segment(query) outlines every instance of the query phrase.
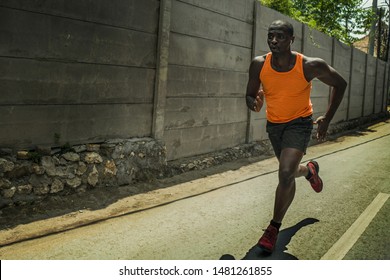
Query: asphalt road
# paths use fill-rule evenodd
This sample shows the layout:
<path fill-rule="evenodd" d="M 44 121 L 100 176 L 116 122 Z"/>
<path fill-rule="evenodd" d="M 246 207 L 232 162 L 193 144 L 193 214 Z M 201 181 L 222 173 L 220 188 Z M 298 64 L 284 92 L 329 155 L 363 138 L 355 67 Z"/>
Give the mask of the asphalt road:
<path fill-rule="evenodd" d="M 297 179 L 297 190 L 295 199 L 284 220 L 275 252 L 267 256 L 254 246 L 271 218 L 277 177 L 277 161 L 273 158 L 261 161 L 230 171 L 129 198 L 101 211 L 78 213 L 78 220 L 89 220 L 93 216 L 100 216 L 101 221 L 61 232 L 0 247 L 0 259 L 54 259 L 127 260 L 132 259 L 155 260 L 215 260 L 226 254 L 234 255 L 236 259 L 297 259 L 312 260 L 327 259 L 378 260 L 390 260 L 390 174 L 390 122 L 382 122 L 369 128 L 338 139 L 310 147 L 304 161 L 315 159 L 320 163 L 320 174 L 324 182 L 324 191 L 318 194 L 313 191 L 306 180 L 302 178 Z M 49 227 L 54 223 L 72 224 L 67 221 L 75 217 L 68 216 L 51 221 L 36 222 L 11 230 L 0 232 L 0 239 L 18 235 L 22 230 L 26 233 Z M 107 219 L 101 218 L 115 215 L 119 217 Z"/>

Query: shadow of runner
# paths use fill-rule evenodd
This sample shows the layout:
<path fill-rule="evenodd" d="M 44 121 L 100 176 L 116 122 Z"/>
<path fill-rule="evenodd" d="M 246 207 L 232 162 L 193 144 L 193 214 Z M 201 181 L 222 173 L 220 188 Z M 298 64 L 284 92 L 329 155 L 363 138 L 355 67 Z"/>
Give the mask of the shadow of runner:
<path fill-rule="evenodd" d="M 285 251 L 293 236 L 303 227 L 318 222 L 319 220 L 312 218 L 307 218 L 293 226 L 282 230 L 279 233 L 276 245 L 275 246 L 274 253 L 270 254 L 264 251 L 256 245 L 250 249 L 242 259 L 243 260 L 298 260 L 296 257 L 286 252 Z M 220 257 L 221 260 L 231 260 L 235 259 L 233 255 L 226 254 Z"/>

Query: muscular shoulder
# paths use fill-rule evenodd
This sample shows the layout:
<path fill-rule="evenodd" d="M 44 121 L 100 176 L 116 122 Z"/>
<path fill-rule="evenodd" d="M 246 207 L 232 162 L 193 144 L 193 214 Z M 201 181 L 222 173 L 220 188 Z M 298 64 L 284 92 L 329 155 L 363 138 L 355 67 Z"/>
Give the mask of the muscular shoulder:
<path fill-rule="evenodd" d="M 266 55 L 261 55 L 263 56 L 258 56 L 253 59 L 251 64 L 253 64 L 253 66 L 258 68 L 262 68 L 262 66 L 263 66 L 266 59 Z"/>
<path fill-rule="evenodd" d="M 303 56 L 303 66 L 304 74 L 307 80 L 310 81 L 315 78 L 316 78 L 322 74 L 323 72 L 328 70 L 329 69 L 329 65 L 322 59 L 317 57 L 313 57 Z"/>
<path fill-rule="evenodd" d="M 304 56 L 303 54 L 303 60 L 304 66 L 309 68 L 322 67 L 327 65 L 327 64 L 323 59 L 316 57 L 312 57 Z"/>
<path fill-rule="evenodd" d="M 250 66 L 249 73 L 252 76 L 256 76 L 258 77 L 264 64 L 266 57 L 266 55 L 262 55 L 264 56 L 258 56 L 253 59 Z"/>

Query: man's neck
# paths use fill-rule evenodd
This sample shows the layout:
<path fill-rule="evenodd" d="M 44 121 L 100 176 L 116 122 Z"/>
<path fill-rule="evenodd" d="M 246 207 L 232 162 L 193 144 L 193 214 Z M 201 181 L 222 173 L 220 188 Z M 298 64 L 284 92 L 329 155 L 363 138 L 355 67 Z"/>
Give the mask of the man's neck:
<path fill-rule="evenodd" d="M 271 63 L 273 68 L 277 71 L 282 72 L 286 72 L 290 70 L 294 67 L 295 63 L 295 56 L 291 51 L 289 52 L 272 54 L 272 58 Z"/>

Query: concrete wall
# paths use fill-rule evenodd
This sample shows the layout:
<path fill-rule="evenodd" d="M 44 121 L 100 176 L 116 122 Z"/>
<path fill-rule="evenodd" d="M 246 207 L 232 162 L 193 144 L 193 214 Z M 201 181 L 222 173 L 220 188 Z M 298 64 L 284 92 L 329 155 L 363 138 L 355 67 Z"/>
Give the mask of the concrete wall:
<path fill-rule="evenodd" d="M 180 1 L 172 0 L 171 29 L 169 48 L 169 57 L 168 84 L 165 116 L 164 139 L 167 145 L 168 159 L 190 156 L 230 147 L 245 142 L 247 114 L 246 106 L 243 97 L 243 90 L 246 86 L 247 74 L 247 69 L 252 57 L 253 1 L 195 1 L 186 0 Z"/>
<path fill-rule="evenodd" d="M 25 147 L 37 144 L 53 144 L 54 135 L 60 136 L 60 142 L 78 143 L 119 137 L 126 138 L 151 135 L 159 7 L 159 0 L 125 0 L 115 1 L 115 5 L 108 1 L 101 0 L 93 1 L 28 1 L 0 0 L 0 80 L 1 86 L 0 105 L 0 145 Z"/>
<path fill-rule="evenodd" d="M 101 141 L 112 138 L 153 137 L 165 141 L 169 160 L 207 153 L 244 143 L 267 139 L 264 110 L 258 114 L 248 111 L 245 105 L 245 92 L 249 65 L 253 57 L 267 53 L 266 35 L 269 24 L 279 18 L 291 21 L 295 29 L 295 41 L 292 48 L 309 56 L 321 57 L 336 68 L 350 84 L 333 122 L 346 121 L 386 110 L 389 73 L 387 64 L 335 40 L 302 24 L 261 5 L 255 0 L 146 0 L 142 1 L 130 0 L 105 1 L 67 0 L 40 1 L 36 0 L 0 0 L 0 117 L 0 147 L 31 148 L 36 145 L 77 144 Z M 319 81 L 313 80 L 312 100 L 316 117 L 325 113 L 328 106 L 330 89 Z"/>
<path fill-rule="evenodd" d="M 383 89 L 383 97 L 382 108 L 382 112 L 386 112 L 387 110 L 387 106 L 390 105 L 390 89 L 389 91 L 390 82 L 389 84 L 390 78 L 390 69 L 389 64 L 386 64 L 385 69 L 385 77 L 383 83 L 384 84 Z"/>
<path fill-rule="evenodd" d="M 305 26 L 304 29 L 304 36 L 303 51 L 305 55 L 314 57 L 318 57 L 324 59 L 327 63 L 331 64 L 332 60 L 333 40 L 325 34 L 321 33 L 316 30 L 312 30 Z M 311 98 L 313 105 L 314 112 L 313 116 L 316 118 L 321 115 L 325 113 L 328 105 L 329 95 L 329 87 L 324 84 L 316 79 L 312 83 L 312 93 Z"/>
<path fill-rule="evenodd" d="M 369 55 L 367 55 L 366 67 L 365 82 L 365 90 L 363 106 L 363 116 L 367 116 L 374 113 L 374 99 L 376 88 L 376 82 L 377 60 L 373 57 Z"/>
<path fill-rule="evenodd" d="M 348 115 L 350 119 L 358 118 L 362 116 L 365 90 L 365 79 L 367 54 L 357 49 L 353 48 L 352 51 L 352 62 L 350 79 L 349 84 L 349 100 Z"/>
<path fill-rule="evenodd" d="M 385 62 L 381 60 L 377 60 L 377 67 L 376 82 L 374 100 L 374 113 L 378 113 L 382 111 L 383 109 L 383 97 L 385 94 L 384 84 L 385 76 L 386 63 Z"/>
<path fill-rule="evenodd" d="M 341 75 L 348 83 L 343 100 L 340 105 L 332 121 L 335 122 L 348 120 L 348 106 L 349 102 L 350 82 L 350 78 L 352 58 L 352 48 L 340 42 L 333 38 L 333 52 L 332 65 Z"/>

